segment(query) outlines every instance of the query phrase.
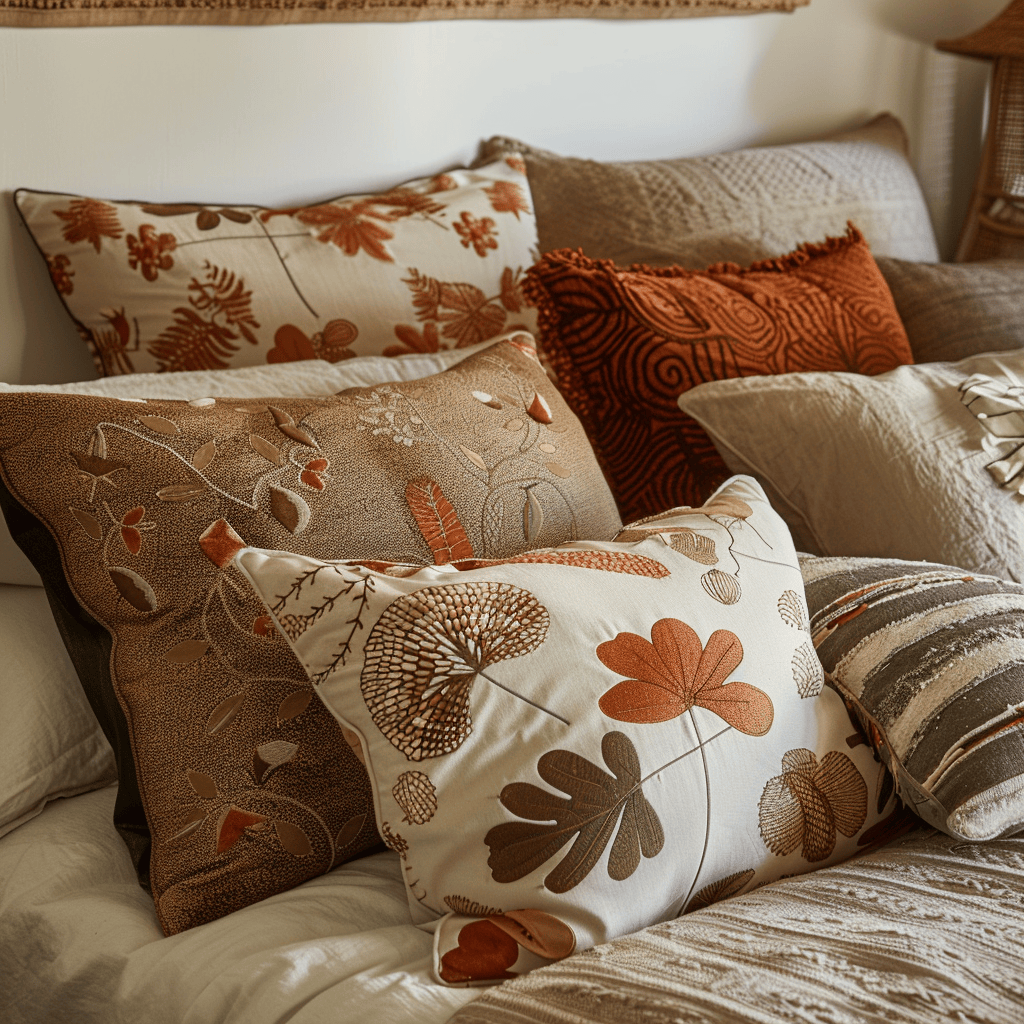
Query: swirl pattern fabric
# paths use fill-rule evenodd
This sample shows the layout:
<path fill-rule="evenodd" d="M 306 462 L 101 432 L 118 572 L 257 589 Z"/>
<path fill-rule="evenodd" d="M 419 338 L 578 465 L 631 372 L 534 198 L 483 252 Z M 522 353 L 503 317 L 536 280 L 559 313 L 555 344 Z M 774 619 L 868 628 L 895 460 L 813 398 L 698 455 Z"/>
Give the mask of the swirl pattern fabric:
<path fill-rule="evenodd" d="M 583 423 L 603 465 L 624 520 L 636 519 L 672 506 L 699 506 L 729 474 L 706 433 L 677 407 L 678 395 L 704 382 L 734 377 L 816 370 L 843 370 L 875 375 L 913 361 L 907 337 L 886 284 L 860 232 L 851 225 L 845 237 L 805 245 L 785 256 L 743 267 L 720 263 L 703 272 L 635 266 L 627 270 L 565 249 L 547 254 L 528 273 L 524 290 L 539 309 L 541 341 L 566 398 Z"/>

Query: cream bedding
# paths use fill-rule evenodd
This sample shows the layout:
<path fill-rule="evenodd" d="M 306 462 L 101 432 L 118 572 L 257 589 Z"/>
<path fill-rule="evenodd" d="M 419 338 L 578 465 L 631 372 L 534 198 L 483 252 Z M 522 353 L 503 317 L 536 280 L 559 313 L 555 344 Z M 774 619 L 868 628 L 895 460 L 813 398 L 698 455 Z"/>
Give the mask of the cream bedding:
<path fill-rule="evenodd" d="M 113 787 L 49 804 L 42 814 L 0 840 L 0 1019 L 6 1024 L 43 1024 L 52 1020 L 80 1024 L 276 1024 L 440 1024 L 481 990 L 446 988 L 429 979 L 432 935 L 413 926 L 396 856 L 388 851 L 352 862 L 296 888 L 214 922 L 169 938 L 162 937 L 149 896 L 138 887 L 126 848 L 111 824 L 115 791 Z"/>

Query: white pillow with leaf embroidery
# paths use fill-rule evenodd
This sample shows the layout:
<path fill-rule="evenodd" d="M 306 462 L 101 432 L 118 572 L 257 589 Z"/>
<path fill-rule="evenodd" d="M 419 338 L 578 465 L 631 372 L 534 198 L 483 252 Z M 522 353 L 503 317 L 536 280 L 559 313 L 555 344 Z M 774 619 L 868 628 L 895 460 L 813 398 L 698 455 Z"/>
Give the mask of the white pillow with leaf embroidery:
<path fill-rule="evenodd" d="M 286 553 L 245 549 L 236 557 L 353 745 L 366 753 L 381 834 L 402 859 L 414 920 L 435 923 L 436 976 L 451 985 L 492 982 L 772 880 L 844 859 L 885 833 L 889 790 L 880 785 L 881 769 L 834 692 L 822 689 L 823 674 L 810 641 L 801 575 L 788 531 L 753 480 L 737 477 L 726 483 L 702 509 L 680 509 L 628 526 L 614 543 L 580 542 L 496 562 L 474 559 L 424 568 L 368 562 L 323 562 Z M 438 527 L 456 548 L 460 524 L 440 509 Z"/>

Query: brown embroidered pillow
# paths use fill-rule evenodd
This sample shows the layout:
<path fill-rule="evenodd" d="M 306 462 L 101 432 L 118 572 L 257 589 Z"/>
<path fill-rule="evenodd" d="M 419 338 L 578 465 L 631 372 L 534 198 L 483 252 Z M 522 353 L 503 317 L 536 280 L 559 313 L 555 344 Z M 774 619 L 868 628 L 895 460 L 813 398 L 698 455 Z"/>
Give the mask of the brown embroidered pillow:
<path fill-rule="evenodd" d="M 0 396 L 0 460 L 4 511 L 13 535 L 41 574 L 72 659 L 117 756 L 120 786 L 116 819 L 143 876 L 147 870 L 161 923 L 169 935 L 298 884 L 377 843 L 367 773 L 328 713 L 314 697 L 300 666 L 230 562 L 247 542 L 328 559 L 345 556 L 432 563 L 467 557 L 500 557 L 583 537 L 610 538 L 622 524 L 581 428 L 531 355 L 505 341 L 431 378 L 347 390 L 338 396 L 265 400 L 123 401 L 89 396 L 23 393 Z"/>
<path fill-rule="evenodd" d="M 536 227 L 522 160 L 511 154 L 475 171 L 456 170 L 373 194 L 346 196 L 289 210 L 212 204 L 123 202 L 21 189 L 15 195 L 17 207 L 47 264 L 54 287 L 90 349 L 100 374 L 210 369 L 317 358 L 333 362 L 359 355 L 436 351 L 476 344 L 512 329 L 533 330 L 536 314 L 524 305 L 519 278 L 535 257 Z"/>

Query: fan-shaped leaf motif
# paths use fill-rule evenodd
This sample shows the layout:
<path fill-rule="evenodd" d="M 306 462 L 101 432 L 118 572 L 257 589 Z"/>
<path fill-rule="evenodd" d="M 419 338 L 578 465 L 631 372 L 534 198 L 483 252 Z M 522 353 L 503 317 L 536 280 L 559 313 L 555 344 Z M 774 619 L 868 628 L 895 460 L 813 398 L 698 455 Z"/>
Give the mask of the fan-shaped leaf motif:
<path fill-rule="evenodd" d="M 528 908 L 489 915 L 489 920 L 515 940 L 517 944 L 548 960 L 560 960 L 572 954 L 576 945 L 576 937 L 571 927 L 555 916 L 536 909 Z"/>
<path fill-rule="evenodd" d="M 258 784 L 262 784 L 274 769 L 293 760 L 298 750 L 298 744 L 283 740 L 275 740 L 263 743 L 255 748 L 252 764 L 253 774 Z"/>
<path fill-rule="evenodd" d="M 780 596 L 777 603 L 779 614 L 785 624 L 797 630 L 809 631 L 809 623 L 805 600 L 796 591 L 787 589 Z"/>
<path fill-rule="evenodd" d="M 437 792 L 432 782 L 425 773 L 418 771 L 408 771 L 401 774 L 392 790 L 393 797 L 404 813 L 403 821 L 408 824 L 424 824 L 432 818 L 437 808 Z"/>
<path fill-rule="evenodd" d="M 161 500 L 167 502 L 187 502 L 200 497 L 207 491 L 206 484 L 202 481 L 194 481 L 189 483 L 168 485 L 157 490 L 157 497 Z"/>
<path fill-rule="evenodd" d="M 737 577 L 717 569 L 712 569 L 701 576 L 701 583 L 705 591 L 718 602 L 727 605 L 732 605 L 739 601 L 742 594 L 741 586 Z"/>
<path fill-rule="evenodd" d="M 256 434 L 251 434 L 249 438 L 249 443 L 252 449 L 268 461 L 275 465 L 279 466 L 283 465 L 283 458 L 278 448 L 261 436 Z"/>
<path fill-rule="evenodd" d="M 360 688 L 375 726 L 410 760 L 416 761 L 449 753 L 459 747 L 472 730 L 469 695 L 477 675 L 490 665 L 534 651 L 544 641 L 549 625 L 548 613 L 529 592 L 505 583 L 461 583 L 426 588 L 394 600 L 379 618 L 366 641 Z"/>
<path fill-rule="evenodd" d="M 95 540 L 102 540 L 103 536 L 103 529 L 100 523 L 89 513 L 83 510 L 77 509 L 73 507 L 69 509 L 88 536 Z"/>
<path fill-rule="evenodd" d="M 821 691 L 824 685 L 824 671 L 811 643 L 806 643 L 797 649 L 792 658 L 792 668 L 794 680 L 799 694 L 803 699 L 817 696 Z"/>
<path fill-rule="evenodd" d="M 835 846 L 837 830 L 850 838 L 864 824 L 867 811 L 867 786 L 851 759 L 839 751 L 829 751 L 820 763 L 810 750 L 796 749 L 787 752 L 782 761 L 783 773 L 768 781 L 759 802 L 759 821 L 762 838 L 769 850 L 779 855 L 789 854 L 802 845 L 802 855 L 807 862 L 816 863 L 829 858 Z"/>
<path fill-rule="evenodd" d="M 298 857 L 309 856 L 312 852 L 312 846 L 304 830 L 293 824 L 281 821 L 275 821 L 275 828 L 279 841 L 286 852 Z"/>
<path fill-rule="evenodd" d="M 192 461 L 192 467 L 198 471 L 204 470 L 215 459 L 217 452 L 217 448 L 215 440 L 210 440 L 199 448 L 193 456 Z"/>
<path fill-rule="evenodd" d="M 441 958 L 440 977 L 450 984 L 472 981 L 511 979 L 517 976 L 508 970 L 519 958 L 519 948 L 517 942 L 489 920 L 472 921 L 461 929 L 458 936 L 458 946 L 444 953 Z"/>
<path fill-rule="evenodd" d="M 197 771 L 190 770 L 186 774 L 190 785 L 196 794 L 203 799 L 213 799 L 217 797 L 218 793 L 218 788 L 214 780 L 207 774 Z"/>
<path fill-rule="evenodd" d="M 156 433 L 167 436 L 175 436 L 180 434 L 180 428 L 172 421 L 165 417 L 153 415 L 138 416 L 138 421 Z"/>
<path fill-rule="evenodd" d="M 406 501 L 421 533 L 432 553 L 436 564 L 445 564 L 461 559 L 473 557 L 473 548 L 453 506 L 445 497 L 440 487 L 435 481 L 425 477 L 409 482 L 406 489 Z"/>
<path fill-rule="evenodd" d="M 265 815 L 249 812 L 232 805 L 227 805 L 223 810 L 218 821 L 217 844 L 217 854 L 226 852 L 232 848 L 246 829 L 262 826 L 267 819 Z"/>
<path fill-rule="evenodd" d="M 168 844 L 184 838 L 196 831 L 202 825 L 206 818 L 206 812 L 200 807 L 195 807 L 187 817 L 181 829 L 166 840 Z"/>
<path fill-rule="evenodd" d="M 616 673 L 630 677 L 612 687 L 598 701 L 603 713 L 616 720 L 637 723 L 656 723 L 670 720 L 697 706 L 713 712 L 739 731 L 756 736 L 766 735 L 772 725 L 774 710 L 770 697 L 760 689 L 743 682 L 724 682 L 742 661 L 743 649 L 738 637 L 729 630 L 716 630 L 703 648 L 695 630 L 679 620 L 666 618 L 657 621 L 652 628 L 650 642 L 636 634 L 624 632 L 598 646 L 597 655 L 604 665 Z"/>
<path fill-rule="evenodd" d="M 206 640 L 186 640 L 175 645 L 166 651 L 164 656 L 167 661 L 176 664 L 188 664 L 201 658 L 209 651 L 210 645 Z"/>
<path fill-rule="evenodd" d="M 150 612 L 156 609 L 158 603 L 155 593 L 150 584 L 137 573 L 130 569 L 123 567 L 114 567 L 109 570 L 110 577 L 123 598 L 136 609 L 143 612 Z"/>
<path fill-rule="evenodd" d="M 290 490 L 278 485 L 273 485 L 269 488 L 271 511 L 275 518 L 287 529 L 292 533 L 297 535 L 305 529 L 311 519 L 311 512 L 309 506 L 301 496 Z"/>
<path fill-rule="evenodd" d="M 312 698 L 312 691 L 305 689 L 294 691 L 282 700 L 278 708 L 277 715 L 278 724 L 296 718 L 306 710 Z"/>
<path fill-rule="evenodd" d="M 212 711 L 207 721 L 206 730 L 208 735 L 216 735 L 228 727 L 237 715 L 245 699 L 245 692 L 240 692 L 225 699 Z"/>
<path fill-rule="evenodd" d="M 367 815 L 365 813 L 351 817 L 344 823 L 335 840 L 335 845 L 336 851 L 340 852 L 352 842 L 354 841 L 361 831 L 366 820 Z"/>
<path fill-rule="evenodd" d="M 616 881 L 632 876 L 642 857 L 654 858 L 664 846 L 664 834 L 657 814 L 642 792 L 640 762 L 634 745 L 624 733 L 610 732 L 602 738 L 602 755 L 611 775 L 571 750 L 551 750 L 538 759 L 537 772 L 549 786 L 570 795 L 567 800 L 529 783 L 514 783 L 504 786 L 498 799 L 510 812 L 531 822 L 508 822 L 492 827 L 483 839 L 491 851 L 488 863 L 495 882 L 515 882 L 537 869 L 572 841 L 569 851 L 543 881 L 546 888 L 554 893 L 565 893 L 580 883 L 596 865 L 611 841 L 607 874 Z"/>
<path fill-rule="evenodd" d="M 752 879 L 755 873 L 753 869 L 748 869 L 730 875 L 704 887 L 695 894 L 686 906 L 685 913 L 701 909 L 740 893 Z"/>

